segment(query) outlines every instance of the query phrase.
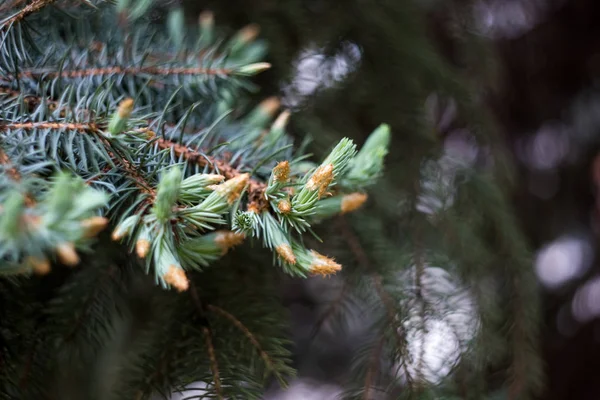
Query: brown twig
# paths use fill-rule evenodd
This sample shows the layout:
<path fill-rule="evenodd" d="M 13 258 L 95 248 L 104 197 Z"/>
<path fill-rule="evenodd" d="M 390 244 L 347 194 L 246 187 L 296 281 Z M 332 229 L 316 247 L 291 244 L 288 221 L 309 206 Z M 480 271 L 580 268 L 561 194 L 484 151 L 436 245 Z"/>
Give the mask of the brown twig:
<path fill-rule="evenodd" d="M 342 301 L 350 291 L 350 285 L 345 281 L 344 281 L 342 290 L 340 292 L 336 297 L 329 305 L 325 311 L 318 320 L 317 320 L 310 336 L 310 340 L 314 339 L 321 329 L 324 324 L 335 312 L 342 303 Z"/>
<path fill-rule="evenodd" d="M 282 379 L 276 369 L 273 362 L 269 356 L 262 348 L 262 347 L 256 338 L 248 328 L 240 321 L 234 316 L 225 310 L 217 306 L 212 305 L 208 305 L 207 309 L 224 317 L 233 323 L 238 329 L 244 333 L 244 334 L 256 349 L 267 366 L 281 381 Z"/>
<path fill-rule="evenodd" d="M 211 369 L 215 385 L 215 389 L 219 400 L 223 400 L 223 396 L 222 393 L 217 360 L 215 355 L 215 351 L 212 343 L 212 339 L 210 331 L 207 327 L 203 327 L 203 332 L 205 337 L 207 349 L 209 356 L 211 365 Z"/>
<path fill-rule="evenodd" d="M 379 369 L 378 365 L 380 361 L 380 358 L 384 343 L 384 336 L 382 336 L 378 342 L 376 349 L 373 353 L 369 367 L 366 375 L 364 392 L 363 396 L 363 400 L 369 400 L 369 398 L 375 377 Z"/>
<path fill-rule="evenodd" d="M 71 78 L 76 78 L 92 76 L 115 75 L 115 74 L 132 75 L 148 74 L 155 75 L 224 75 L 231 74 L 232 69 L 222 68 L 184 67 L 172 67 L 174 68 L 149 66 L 141 67 L 129 67 L 111 66 L 113 67 L 94 68 L 74 70 L 56 71 L 30 70 L 21 71 L 18 75 L 18 78 L 26 77 L 30 78 L 40 76 L 44 76 L 52 78 L 56 77 Z"/>
<path fill-rule="evenodd" d="M 6 172 L 11 179 L 16 182 L 21 182 L 21 176 L 19 172 L 3 149 L 0 147 L 0 165 L 4 165 L 6 168 Z M 24 201 L 27 206 L 32 206 L 35 204 L 35 200 L 29 194 L 25 194 L 25 198 Z"/>
<path fill-rule="evenodd" d="M 377 293 L 383 303 L 387 313 L 389 323 L 393 326 L 396 331 L 395 339 L 398 347 L 401 350 L 403 359 L 403 368 L 409 386 L 412 390 L 413 380 L 407 368 L 405 360 L 407 359 L 408 355 L 400 333 L 405 331 L 397 322 L 396 313 L 393 299 L 385 289 L 383 283 L 383 279 L 377 272 L 372 269 L 369 259 L 358 238 L 347 221 L 343 216 L 339 216 L 338 221 L 341 228 L 340 231 L 350 250 L 360 265 L 370 274 Z"/>
<path fill-rule="evenodd" d="M 11 2 L 7 2 L 7 3 L 0 6 L 0 11 L 4 11 L 8 9 L 13 8 L 27 1 L 28 0 L 15 0 Z"/>
<path fill-rule="evenodd" d="M 17 23 L 27 16 L 42 9 L 42 8 L 55 2 L 57 0 L 36 0 L 30 4 L 26 6 L 13 16 L 6 21 L 2 28 Z"/>
<path fill-rule="evenodd" d="M 219 399 L 223 400 L 218 365 L 213 344 L 212 343 L 212 337 L 211 332 L 208 326 L 204 326 L 202 330 L 205 337 L 206 345 L 209 356 L 210 362 L 210 366 L 215 384 L 215 390 Z M 205 308 L 202 303 L 199 297 L 194 285 L 190 285 L 189 291 L 194 305 L 202 318 L 205 318 Z"/>
<path fill-rule="evenodd" d="M 227 179 L 231 179 L 241 174 L 240 171 L 224 160 L 201 154 L 201 152 L 190 146 L 186 146 L 160 137 L 157 141 L 159 148 L 164 149 L 171 149 L 177 157 L 182 157 L 190 163 L 203 167 L 207 167 L 213 170 L 216 170 Z M 247 190 L 250 203 L 253 203 L 259 211 L 265 209 L 269 205 L 264 196 L 267 185 L 264 183 L 251 178 L 249 181 Z"/>
<path fill-rule="evenodd" d="M 99 132 L 98 127 L 94 124 L 75 123 L 53 122 L 48 122 L 45 121 L 41 122 L 13 123 L 4 124 L 0 124 L 0 129 L 4 130 L 17 129 L 58 129 L 71 130 L 78 131 L 84 133 L 95 133 Z"/>

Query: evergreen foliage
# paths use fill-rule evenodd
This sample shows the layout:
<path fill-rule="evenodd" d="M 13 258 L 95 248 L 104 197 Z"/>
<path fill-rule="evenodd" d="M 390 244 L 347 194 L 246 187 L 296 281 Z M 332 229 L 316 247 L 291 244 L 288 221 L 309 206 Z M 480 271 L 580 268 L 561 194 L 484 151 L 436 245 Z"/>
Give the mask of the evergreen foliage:
<path fill-rule="evenodd" d="M 123 317 L 122 305 L 143 279 L 137 271 L 146 271 L 166 292 L 151 291 L 146 300 L 153 316 L 128 347 L 113 385 L 115 398 L 145 398 L 155 392 L 166 393 L 197 380 L 210 383 L 211 395 L 217 398 L 258 398 L 266 378 L 275 377 L 283 385 L 292 372 L 283 328 L 285 321 L 272 294 L 274 271 L 256 269 L 249 273 L 232 268 L 206 269 L 250 235 L 270 249 L 283 271 L 298 276 L 334 274 L 342 268 L 332 259 L 304 246 L 303 235 L 317 219 L 359 208 L 367 196 L 356 192 L 377 178 L 382 167 L 352 161 L 385 154 L 390 130 L 383 125 L 373 143 L 358 152 L 350 139 L 342 140 L 322 163 L 313 165 L 285 132 L 289 111 L 270 123 L 280 106 L 276 98 L 268 98 L 249 113 L 243 113 L 245 93 L 256 89 L 248 78 L 270 67 L 260 60 L 265 48 L 251 25 L 227 41 L 216 37 L 211 14 L 203 13 L 196 31 L 184 27 L 180 9 L 168 15 L 167 29 L 145 17 L 151 2 L 109 4 L 104 2 L 52 6 L 53 2 L 42 0 L 23 7 L 16 1 L 11 14 L 2 21 L 0 151 L 2 168 L 0 242 L 3 305 L 2 380 L 7 398 L 53 398 L 55 391 L 69 398 L 69 391 L 52 382 L 72 367 L 80 375 L 112 336 Z M 129 254 L 115 266 L 105 243 L 96 239 L 108 224 L 112 229 L 111 240 L 124 243 Z M 39 299 L 40 291 L 48 285 L 54 288 Z M 61 282 L 48 283 L 59 272 Z M 62 272 L 60 264 L 74 270 Z M 328 199 L 327 211 L 320 205 Z"/>
<path fill-rule="evenodd" d="M 345 137 L 316 163 L 286 132 L 290 111 L 279 112 L 279 100 L 270 97 L 248 111 L 257 88 L 252 78 L 270 67 L 264 60 L 267 44 L 257 38 L 257 26 L 250 25 L 228 38 L 216 31 L 211 13 L 202 13 L 197 23 L 186 25 L 181 9 L 172 10 L 164 22 L 155 20 L 150 0 L 108 2 L 92 1 L 14 0 L 4 6 L 0 42 L 0 238 L 1 270 L 0 380 L 5 398 L 58 398 L 141 399 L 205 382 L 205 398 L 261 398 L 264 385 L 273 380 L 283 385 L 293 374 L 285 313 L 277 296 L 280 272 L 296 277 L 341 273 L 341 264 L 314 250 L 320 240 L 315 230 L 320 221 L 358 209 L 367 199 L 366 188 L 379 205 L 402 198 L 401 207 L 394 203 L 393 225 L 366 210 L 323 229 L 330 249 L 343 246 L 344 288 L 323 313 L 322 324 L 336 314 L 342 322 L 353 312 L 363 312 L 365 333 L 359 342 L 346 397 L 368 399 L 383 397 L 419 399 L 529 398 L 540 382 L 536 343 L 536 290 L 529 275 L 529 255 L 497 178 L 506 178 L 502 154 L 470 164 L 444 154 L 436 139 L 443 113 L 439 102 L 431 105 L 432 113 L 413 110 L 401 127 L 415 133 L 390 152 L 391 126 L 379 125 L 360 148 Z M 495 144 L 495 139 L 472 104 L 469 89 L 451 75 L 420 35 L 415 46 L 408 45 L 409 37 L 394 45 L 410 60 L 418 59 L 403 78 L 410 95 L 420 99 L 435 86 L 456 97 L 481 146 Z M 456 307 L 454 293 L 471 299 L 475 333 L 460 343 L 462 358 L 448 361 L 453 372 L 436 384 L 430 384 L 421 352 L 410 345 L 428 330 L 427 320 L 443 318 Z M 393 187 L 380 179 L 386 155 L 406 169 Z M 446 280 L 453 293 L 426 286 L 433 266 L 440 266 L 453 275 Z M 406 12 L 395 26 L 417 26 Z M 260 247 L 268 248 L 274 261 L 265 264 Z M 390 20 L 384 27 L 395 32 Z"/>

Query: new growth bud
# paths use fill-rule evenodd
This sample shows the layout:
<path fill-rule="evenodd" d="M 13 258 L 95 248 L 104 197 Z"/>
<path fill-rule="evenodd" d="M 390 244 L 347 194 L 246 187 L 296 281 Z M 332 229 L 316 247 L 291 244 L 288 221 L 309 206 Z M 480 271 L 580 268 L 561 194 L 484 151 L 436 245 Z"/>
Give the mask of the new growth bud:
<path fill-rule="evenodd" d="M 282 161 L 277 164 L 275 168 L 274 166 L 273 173 L 274 181 L 278 183 L 283 183 L 287 182 L 289 178 L 290 170 L 289 162 L 287 161 Z"/>
<path fill-rule="evenodd" d="M 45 258 L 40 258 L 32 256 L 28 256 L 25 260 L 25 265 L 31 267 L 34 273 L 38 275 L 45 275 L 49 273 L 51 269 L 50 262 Z"/>
<path fill-rule="evenodd" d="M 261 102 L 248 116 L 246 122 L 251 126 L 258 128 L 264 128 L 273 117 L 277 111 L 280 107 L 280 100 L 276 97 L 273 96 L 266 99 Z"/>
<path fill-rule="evenodd" d="M 153 211 L 159 221 L 164 222 L 170 218 L 172 213 L 172 209 L 178 197 L 181 185 L 182 175 L 181 169 L 175 166 L 169 169 L 169 171 L 162 176 L 158 185 L 156 198 L 153 207 Z"/>
<path fill-rule="evenodd" d="M 325 256 L 311 249 L 310 253 L 313 257 L 312 262 L 309 268 L 310 273 L 314 275 L 328 276 L 336 273 L 340 271 L 342 267 L 332 259 Z"/>
<path fill-rule="evenodd" d="M 353 194 L 343 195 L 341 202 L 341 212 L 342 214 L 354 211 L 362 206 L 366 201 L 368 197 L 366 193 L 351 193 Z"/>
<path fill-rule="evenodd" d="M 290 213 L 291 209 L 291 203 L 287 200 L 281 200 L 277 205 L 278 210 L 283 214 L 287 214 Z"/>
<path fill-rule="evenodd" d="M 245 234 L 230 231 L 226 231 L 217 231 L 214 240 L 215 244 L 222 250 L 223 255 L 227 253 L 230 249 L 242 243 L 245 238 Z"/>
<path fill-rule="evenodd" d="M 179 292 L 186 291 L 189 287 L 189 282 L 187 277 L 184 271 L 180 268 L 175 265 L 170 265 L 168 270 L 163 276 L 164 281 L 168 284 L 172 286 Z"/>
<path fill-rule="evenodd" d="M 219 194 L 219 195 L 227 200 L 228 204 L 232 204 L 238 198 L 248 182 L 250 176 L 248 173 L 244 173 L 237 176 L 219 185 L 210 186 L 213 188 L 214 192 Z"/>
<path fill-rule="evenodd" d="M 128 217 L 119 224 L 113 231 L 111 236 L 112 240 L 116 241 L 120 240 L 130 233 L 137 223 L 139 219 L 139 215 L 133 215 Z"/>
<path fill-rule="evenodd" d="M 279 115 L 273 124 L 271 129 L 272 131 L 285 129 L 291 115 L 290 111 L 286 110 Z"/>
<path fill-rule="evenodd" d="M 56 247 L 56 251 L 59 261 L 65 265 L 71 267 L 76 266 L 80 261 L 79 257 L 76 252 L 74 244 L 70 242 L 66 242 L 61 244 Z"/>
<path fill-rule="evenodd" d="M 119 118 L 129 118 L 134 108 L 134 100 L 131 98 L 127 98 L 120 103 L 117 110 L 117 114 Z"/>
<path fill-rule="evenodd" d="M 136 243 L 136 252 L 139 258 L 143 258 L 142 259 L 146 257 L 151 247 L 151 243 L 149 240 L 145 239 L 138 239 Z"/>
<path fill-rule="evenodd" d="M 265 71 L 271 68 L 271 63 L 261 62 L 259 63 L 255 63 L 242 66 L 237 69 L 237 73 L 241 75 L 247 75 L 249 76 L 257 74 Z"/>
<path fill-rule="evenodd" d="M 308 181 L 305 186 L 309 191 L 313 191 L 318 190 L 318 198 L 322 197 L 326 192 L 334 177 L 333 173 L 334 169 L 333 164 L 327 164 L 319 167 L 317 169 L 312 175 Z"/>
<path fill-rule="evenodd" d="M 108 219 L 104 217 L 99 216 L 96 216 L 86 219 L 81 222 L 81 226 L 84 231 L 84 238 L 90 238 L 94 237 L 97 235 L 106 227 L 108 223 Z"/>
<path fill-rule="evenodd" d="M 200 27 L 204 28 L 211 27 L 214 25 L 214 14 L 210 11 L 206 10 L 208 11 L 203 11 L 199 16 L 199 23 Z"/>
<path fill-rule="evenodd" d="M 290 245 L 288 244 L 282 244 L 278 246 L 275 249 L 278 255 L 286 262 L 293 265 L 296 264 L 296 258 L 294 254 Z"/>
<path fill-rule="evenodd" d="M 109 124 L 108 130 L 111 135 L 117 135 L 123 132 L 126 128 L 127 123 L 128 119 L 133 111 L 134 107 L 134 100 L 130 98 L 127 98 L 120 103 Z"/>

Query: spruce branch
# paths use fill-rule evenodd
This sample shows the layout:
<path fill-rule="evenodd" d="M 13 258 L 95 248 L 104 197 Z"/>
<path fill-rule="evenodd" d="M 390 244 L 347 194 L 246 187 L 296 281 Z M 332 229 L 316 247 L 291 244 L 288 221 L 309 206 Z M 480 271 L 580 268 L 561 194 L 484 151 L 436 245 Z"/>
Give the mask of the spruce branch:
<path fill-rule="evenodd" d="M 256 338 L 248 328 L 233 315 L 220 307 L 210 304 L 208 304 L 207 309 L 227 319 L 239 329 L 244 334 L 254 347 L 268 368 L 276 377 L 280 383 L 280 384 L 285 385 L 285 380 L 275 367 L 274 363 L 269 356 L 264 350 Z"/>
<path fill-rule="evenodd" d="M 56 2 L 56 0 L 35 0 L 26 6 L 18 12 L 10 17 L 0 22 L 1 27 L 4 29 L 13 25 L 21 21 L 29 15 L 38 11 L 47 6 L 52 4 Z"/>
<path fill-rule="evenodd" d="M 369 363 L 367 373 L 365 377 L 363 400 L 371 400 L 371 393 L 374 382 L 378 373 L 380 361 L 381 354 L 385 343 L 385 336 L 381 335 L 380 339 L 378 341 L 376 348 L 373 352 Z"/>
<path fill-rule="evenodd" d="M 393 327 L 396 344 L 396 350 L 399 352 L 402 359 L 401 366 L 405 375 L 409 389 L 412 392 L 414 388 L 414 379 L 408 369 L 406 362 L 409 356 L 407 346 L 405 328 L 397 322 L 399 313 L 394 303 L 393 297 L 388 293 L 384 286 L 382 276 L 372 269 L 368 256 L 361 244 L 359 239 L 344 216 L 339 216 L 337 219 L 343 237 L 360 266 L 369 274 L 373 283 L 377 294 L 383 303 L 387 316 L 387 321 L 389 325 Z"/>
<path fill-rule="evenodd" d="M 210 366 L 213 376 L 213 380 L 218 400 L 223 400 L 224 398 L 222 393 L 220 376 L 219 375 L 219 369 L 214 347 L 212 343 L 212 336 L 210 331 L 207 327 L 203 327 L 202 330 L 205 338 L 207 350 L 209 355 L 210 362 Z"/>
<path fill-rule="evenodd" d="M 195 76 L 202 75 L 209 75 L 226 76 L 236 72 L 235 69 L 226 68 L 216 69 L 197 67 L 174 67 L 170 68 L 166 67 L 144 66 L 140 67 L 130 67 L 113 66 L 109 67 L 58 71 L 46 70 L 25 70 L 20 72 L 14 79 L 43 77 L 46 78 L 54 78 L 58 77 L 67 78 L 78 78 L 100 76 L 128 75 L 139 76 L 143 76 L 144 74 L 160 76 L 181 75 L 191 75 Z"/>

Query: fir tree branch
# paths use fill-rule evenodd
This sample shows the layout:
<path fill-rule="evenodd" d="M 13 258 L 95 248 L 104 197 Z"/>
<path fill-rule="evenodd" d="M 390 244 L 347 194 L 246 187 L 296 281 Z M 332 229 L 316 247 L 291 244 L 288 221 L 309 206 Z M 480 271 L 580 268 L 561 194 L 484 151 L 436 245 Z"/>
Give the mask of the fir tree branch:
<path fill-rule="evenodd" d="M 6 168 L 5 172 L 6 172 L 13 181 L 19 182 L 21 179 L 20 173 L 18 171 L 13 165 L 7 154 L 6 154 L 2 148 L 0 148 L 0 164 L 5 166 Z"/>
<path fill-rule="evenodd" d="M 27 16 L 42 9 L 43 8 L 56 2 L 56 0 L 36 0 L 25 7 L 4 22 L 3 28 L 19 22 Z"/>
<path fill-rule="evenodd" d="M 415 229 L 414 238 L 415 242 L 414 246 L 416 270 L 415 284 L 416 290 L 415 298 L 420 307 L 419 311 L 420 317 L 420 327 L 423 337 L 419 353 L 419 360 L 416 369 L 416 373 L 419 386 L 424 385 L 426 381 L 425 379 L 424 370 L 425 345 L 424 341 L 427 334 L 426 314 L 427 310 L 426 300 L 423 295 L 423 277 L 425 270 L 425 263 L 423 259 L 423 255 L 421 245 L 421 232 L 418 226 Z"/>
<path fill-rule="evenodd" d="M 214 345 L 213 347 L 211 333 L 207 326 L 202 328 L 205 337 L 207 350 L 209 355 L 210 361 L 210 365 L 215 385 L 215 390 L 219 400 L 224 400 L 222 392 L 218 366 L 217 360 L 215 354 Z"/>
<path fill-rule="evenodd" d="M 207 167 L 214 171 L 216 170 L 227 179 L 233 179 L 242 173 L 225 160 L 206 155 L 191 146 L 186 146 L 160 137 L 157 141 L 159 148 L 164 149 L 170 149 L 178 156 L 182 157 L 191 163 L 203 167 Z M 267 208 L 269 204 L 265 198 L 264 193 L 267 188 L 266 184 L 253 178 L 249 178 L 247 190 L 251 205 L 254 204 L 257 210 L 261 211 Z"/>
<path fill-rule="evenodd" d="M 82 311 L 75 321 L 75 322 L 69 332 L 65 335 L 61 346 L 72 340 L 84 322 L 86 317 L 90 311 L 98 295 L 102 289 L 102 285 L 108 280 L 112 280 L 115 284 L 119 285 L 119 282 L 114 278 L 115 269 L 115 265 L 110 265 L 104 272 L 100 280 L 95 282 L 93 290 L 90 291 L 82 307 Z"/>
<path fill-rule="evenodd" d="M 18 79 L 25 77 L 30 78 L 38 77 L 42 76 L 50 78 L 62 77 L 65 78 L 77 78 L 94 76 L 117 75 L 136 75 L 145 74 L 166 76 L 171 75 L 218 75 L 222 76 L 231 74 L 234 70 L 226 68 L 215 69 L 199 67 L 156 67 L 152 66 L 138 67 L 130 67 L 113 66 L 109 67 L 73 70 L 54 71 L 40 70 L 25 70 L 20 72 L 17 76 Z"/>
<path fill-rule="evenodd" d="M 277 371 L 275 367 L 273 362 L 269 356 L 262 348 L 262 347 L 256 338 L 248 328 L 240 321 L 234 316 L 225 310 L 217 306 L 212 305 L 208 305 L 207 309 L 226 318 L 236 326 L 245 335 L 255 348 L 267 366 L 282 383 L 284 380 Z"/>
<path fill-rule="evenodd" d="M 12 180 L 16 182 L 21 182 L 21 175 L 2 148 L 0 148 L 0 165 L 5 165 L 5 171 Z M 35 204 L 35 200 L 31 196 L 29 193 L 26 193 L 24 199 L 26 206 L 32 206 Z"/>
<path fill-rule="evenodd" d="M 98 133 L 99 131 L 98 127 L 94 124 L 76 123 L 53 122 L 44 121 L 40 122 L 14 123 L 8 123 L 0 124 L 0 130 L 17 129 L 25 129 L 29 130 L 34 129 L 56 129 L 77 131 L 83 133 Z"/>
<path fill-rule="evenodd" d="M 406 359 L 408 359 L 408 351 L 403 337 L 405 330 L 401 325 L 397 323 L 397 311 L 392 298 L 385 289 L 383 283 L 383 279 L 371 266 L 369 259 L 358 238 L 344 216 L 338 216 L 338 224 L 340 227 L 340 231 L 351 252 L 362 268 L 366 270 L 370 275 L 378 295 L 382 301 L 386 310 L 389 324 L 394 327 L 396 344 L 401 353 L 403 367 L 409 389 L 412 391 L 413 387 L 413 379 L 406 365 Z"/>
<path fill-rule="evenodd" d="M 0 6 L 0 11 L 5 11 L 5 10 L 13 8 L 19 5 L 28 1 L 29 0 L 15 0 L 11 2 L 7 2 L 7 3 Z"/>
<path fill-rule="evenodd" d="M 371 359 L 370 365 L 369 365 L 365 380 L 365 384 L 363 396 L 363 400 L 370 400 L 371 388 L 372 388 L 375 377 L 379 370 L 378 365 L 380 361 L 381 354 L 385 340 L 385 336 L 382 335 L 378 342 L 376 349 L 373 353 Z"/>
<path fill-rule="evenodd" d="M 212 340 L 211 332 L 207 324 L 201 328 L 205 337 L 206 345 L 210 361 L 210 366 L 215 386 L 215 390 L 219 400 L 223 400 L 223 396 L 222 391 L 218 365 Z M 190 294 L 194 304 L 201 318 L 205 320 L 205 309 L 199 297 L 194 285 L 190 285 Z"/>

